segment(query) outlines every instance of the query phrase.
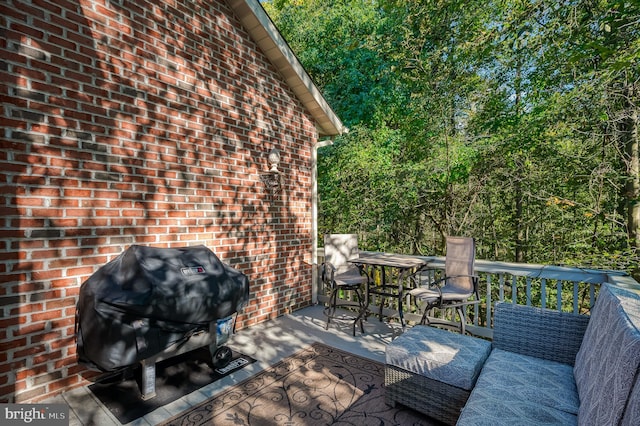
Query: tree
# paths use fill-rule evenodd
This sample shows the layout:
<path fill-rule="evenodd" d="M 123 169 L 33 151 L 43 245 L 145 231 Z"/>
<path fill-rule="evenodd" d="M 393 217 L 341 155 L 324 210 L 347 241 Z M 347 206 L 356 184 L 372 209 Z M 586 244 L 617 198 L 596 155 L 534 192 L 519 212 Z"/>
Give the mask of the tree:
<path fill-rule="evenodd" d="M 640 3 L 618 0 L 603 2 L 589 1 L 585 0 L 576 5 L 573 9 L 579 18 L 580 25 L 575 25 L 571 28 L 572 38 L 580 42 L 583 48 L 578 51 L 572 49 L 572 59 L 584 69 L 584 75 L 605 91 L 604 104 L 598 105 L 606 114 L 609 127 L 621 156 L 621 166 L 624 185 L 621 186 L 626 214 L 626 223 L 630 244 L 636 249 L 640 248 L 640 157 L 638 145 L 639 136 L 638 132 L 640 105 Z"/>
<path fill-rule="evenodd" d="M 275 0 L 264 5 L 336 111 L 353 131 L 319 153 L 321 230 L 358 231 L 370 248 L 432 254 L 442 252 L 445 235 L 464 234 L 477 237 L 479 256 L 494 259 L 626 268 L 633 264 L 640 241 L 640 183 L 638 155 L 640 4 L 626 0 L 430 0 L 378 0 L 364 1 Z"/>

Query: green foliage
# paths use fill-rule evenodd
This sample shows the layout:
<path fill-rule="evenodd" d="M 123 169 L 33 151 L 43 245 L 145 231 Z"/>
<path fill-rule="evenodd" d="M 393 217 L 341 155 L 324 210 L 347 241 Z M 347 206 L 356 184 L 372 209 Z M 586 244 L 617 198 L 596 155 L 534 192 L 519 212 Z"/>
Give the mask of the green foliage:
<path fill-rule="evenodd" d="M 634 223 L 632 206 L 640 201 L 640 178 L 636 169 L 640 97 L 640 3 L 623 0 L 465 0 L 333 0 L 275 0 L 264 5 L 334 109 L 352 131 L 319 152 L 320 232 L 359 232 L 364 248 L 415 253 L 441 254 L 445 235 L 462 234 L 475 236 L 480 258 L 633 270 L 638 263 L 639 219 Z"/>
<path fill-rule="evenodd" d="M 349 127 L 355 124 L 363 124 L 375 126 L 378 121 L 384 121 L 380 111 L 387 108 L 396 101 L 397 95 L 392 91 L 394 82 L 390 80 L 390 68 L 388 63 L 376 47 L 376 38 L 378 27 L 384 23 L 376 12 L 375 2 L 304 0 L 282 0 L 263 4 L 265 8 L 276 23 L 296 54 L 316 83 L 323 89 L 323 93 L 333 108 L 340 112 L 340 118 Z"/>

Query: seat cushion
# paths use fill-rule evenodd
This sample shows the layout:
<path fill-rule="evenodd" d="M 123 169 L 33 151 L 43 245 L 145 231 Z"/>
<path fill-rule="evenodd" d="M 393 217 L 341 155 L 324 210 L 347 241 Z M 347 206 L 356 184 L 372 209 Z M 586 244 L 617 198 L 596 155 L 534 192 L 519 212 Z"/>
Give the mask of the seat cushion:
<path fill-rule="evenodd" d="M 435 300 L 439 299 L 441 294 L 438 290 L 434 288 L 430 288 L 426 286 L 422 286 L 409 290 L 409 294 L 417 299 L 422 301 Z"/>
<path fill-rule="evenodd" d="M 537 404 L 535 400 L 507 400 L 501 399 L 489 389 L 476 387 L 472 392 L 467 403 L 462 410 L 456 426 L 559 426 L 568 426 L 577 425 L 577 415 Z"/>
<path fill-rule="evenodd" d="M 539 358 L 496 349 L 494 349 L 485 364 L 476 386 L 483 387 L 499 394 L 499 398 L 511 401 L 534 401 L 540 405 L 577 415 L 579 410 L 580 402 L 574 377 L 572 365 L 546 360 Z"/>
<path fill-rule="evenodd" d="M 353 266 L 352 267 L 339 269 L 334 276 L 334 280 L 337 286 L 355 286 L 367 284 L 366 283 L 367 278 L 366 275 L 361 275 L 357 267 Z"/>
<path fill-rule="evenodd" d="M 458 293 L 454 289 L 443 286 L 440 292 L 438 289 L 422 286 L 409 291 L 410 295 L 423 302 L 436 301 L 442 296 L 443 301 L 463 301 L 469 299 L 474 293 Z"/>
<path fill-rule="evenodd" d="M 573 366 L 494 348 L 485 364 L 475 386 L 462 412 L 458 425 L 552 425 L 566 425 L 577 424 L 577 415 L 580 403 L 573 375 Z"/>
<path fill-rule="evenodd" d="M 632 393 L 632 389 L 640 373 L 640 295 L 635 291 L 606 284 L 601 287 L 597 301 L 592 311 L 590 320 L 581 346 L 576 357 L 574 373 L 581 404 L 579 414 L 579 424 L 592 425 L 619 424 Z"/>
<path fill-rule="evenodd" d="M 394 340 L 386 349 L 386 363 L 419 375 L 466 390 L 471 390 L 475 383 L 485 361 L 489 355 L 491 348 L 490 342 L 480 339 L 428 326 L 416 325 Z"/>

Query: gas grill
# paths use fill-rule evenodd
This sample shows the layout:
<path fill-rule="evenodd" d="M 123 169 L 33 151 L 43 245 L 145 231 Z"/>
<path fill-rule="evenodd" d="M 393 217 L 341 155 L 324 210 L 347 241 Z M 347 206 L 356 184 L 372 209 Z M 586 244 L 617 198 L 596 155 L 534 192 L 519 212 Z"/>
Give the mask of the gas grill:
<path fill-rule="evenodd" d="M 233 328 L 233 317 L 248 303 L 249 285 L 246 275 L 223 263 L 211 250 L 203 246 L 175 248 L 159 248 L 133 245 L 112 261 L 104 265 L 82 284 L 76 311 L 77 354 L 79 362 L 103 372 L 115 372 L 142 366 L 141 394 L 144 400 L 155 396 L 155 363 L 162 360 L 208 345 L 214 367 L 222 368 L 230 361 L 231 351 L 224 344 Z"/>

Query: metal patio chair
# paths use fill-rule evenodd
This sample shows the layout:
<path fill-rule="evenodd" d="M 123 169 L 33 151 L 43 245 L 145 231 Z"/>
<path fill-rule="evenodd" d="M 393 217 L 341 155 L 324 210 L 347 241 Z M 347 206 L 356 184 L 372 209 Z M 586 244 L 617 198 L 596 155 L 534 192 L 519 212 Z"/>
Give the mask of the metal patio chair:
<path fill-rule="evenodd" d="M 419 287 L 413 289 L 408 293 L 415 298 L 416 302 L 423 305 L 421 324 L 430 325 L 439 321 L 429 320 L 429 313 L 433 308 L 444 309 L 450 308 L 455 310 L 453 318 L 454 322 L 456 312 L 460 319 L 460 334 L 466 334 L 466 307 L 480 302 L 478 291 L 478 276 L 474 274 L 475 250 L 475 242 L 473 238 L 465 237 L 446 237 L 446 252 L 444 277 L 435 281 L 431 281 L 431 275 L 425 270 L 419 271 L 413 276 L 419 282 Z"/>
<path fill-rule="evenodd" d="M 327 234 L 324 238 L 324 246 L 325 260 L 321 266 L 321 276 L 324 284 L 329 293 L 329 301 L 323 312 L 327 318 L 326 329 L 328 329 L 331 319 L 345 319 L 345 315 L 336 313 L 338 308 L 355 308 L 358 313 L 354 315 L 353 332 L 354 337 L 357 322 L 360 324 L 360 329 L 364 334 L 363 320 L 366 307 L 366 301 L 364 295 L 364 290 L 368 277 L 363 268 L 350 263 L 349 260 L 358 257 L 358 240 L 356 234 Z M 356 302 L 348 297 L 346 301 L 337 296 L 346 296 L 350 293 L 357 298 Z"/>

